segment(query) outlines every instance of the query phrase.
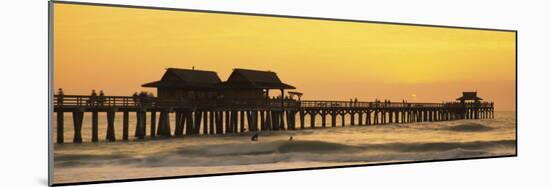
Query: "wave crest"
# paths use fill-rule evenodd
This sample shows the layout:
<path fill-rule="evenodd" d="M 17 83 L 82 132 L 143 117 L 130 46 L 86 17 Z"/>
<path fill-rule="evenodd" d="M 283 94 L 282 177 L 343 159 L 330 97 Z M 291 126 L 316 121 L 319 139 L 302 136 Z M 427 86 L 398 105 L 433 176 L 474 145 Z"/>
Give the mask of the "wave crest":
<path fill-rule="evenodd" d="M 350 145 L 321 141 L 314 141 L 297 140 L 293 141 L 254 142 L 238 143 L 233 143 L 184 147 L 171 151 L 141 156 L 122 154 L 100 155 L 56 155 L 56 167 L 92 167 L 102 165 L 122 165 L 140 167 L 164 167 L 185 166 L 189 167 L 200 166 L 218 166 L 264 164 L 283 162 L 331 162 L 335 163 L 404 161 L 421 160 L 428 160 L 490 156 L 491 154 L 489 150 L 502 148 L 515 150 L 516 140 L 479 141 L 469 142 L 421 143 L 423 142 Z"/>
<path fill-rule="evenodd" d="M 455 126 L 447 127 L 445 130 L 457 132 L 481 132 L 493 130 L 494 128 L 477 123 L 467 123 L 458 125 Z"/>

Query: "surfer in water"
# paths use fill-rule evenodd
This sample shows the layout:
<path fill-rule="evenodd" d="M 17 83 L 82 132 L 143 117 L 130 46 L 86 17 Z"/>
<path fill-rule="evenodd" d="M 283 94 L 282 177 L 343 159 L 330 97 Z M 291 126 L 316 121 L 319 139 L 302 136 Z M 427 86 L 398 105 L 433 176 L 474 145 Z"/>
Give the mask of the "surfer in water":
<path fill-rule="evenodd" d="M 259 136 L 259 133 L 255 133 L 251 138 L 251 141 L 257 141 Z"/>
<path fill-rule="evenodd" d="M 293 141 L 293 136 L 290 136 L 289 139 L 289 141 Z"/>

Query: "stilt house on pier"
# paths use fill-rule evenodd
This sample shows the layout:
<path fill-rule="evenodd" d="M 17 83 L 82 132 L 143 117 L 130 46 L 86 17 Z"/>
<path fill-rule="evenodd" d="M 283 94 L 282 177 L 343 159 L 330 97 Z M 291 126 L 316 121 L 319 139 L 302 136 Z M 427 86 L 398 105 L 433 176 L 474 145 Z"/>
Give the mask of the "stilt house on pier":
<path fill-rule="evenodd" d="M 459 102 L 462 103 L 470 103 L 470 102 L 474 103 L 478 103 L 483 99 L 477 96 L 477 92 L 463 92 L 463 96 L 460 97 L 455 100 L 461 101 Z"/>
<path fill-rule="evenodd" d="M 263 71 L 243 69 L 234 69 L 228 80 L 220 84 L 220 86 L 223 91 L 224 98 L 229 100 L 246 101 L 261 101 L 269 98 L 269 89 L 281 90 L 281 97 L 284 97 L 284 89 L 295 89 L 295 87 L 284 83 L 281 81 L 275 72 L 267 71 Z"/>
<path fill-rule="evenodd" d="M 234 69 L 227 81 L 222 82 L 216 72 L 191 69 L 168 68 L 163 76 L 161 80 L 148 83 L 141 85 L 147 87 L 157 88 L 157 98 L 164 100 L 186 101 L 192 103 L 206 103 L 215 101 L 219 103 L 235 103 L 242 104 L 247 103 L 251 104 L 255 103 L 259 104 L 264 103 L 269 101 L 269 90 L 275 89 L 281 91 L 280 99 L 282 104 L 284 97 L 284 91 L 290 89 L 295 89 L 295 87 L 282 82 L 275 72 L 244 69 Z"/>
<path fill-rule="evenodd" d="M 216 98 L 218 94 L 221 81 L 216 72 L 190 69 L 168 68 L 160 80 L 144 84 L 141 86 L 146 87 L 157 88 L 157 97 L 166 100 L 189 101 L 207 101 Z"/>

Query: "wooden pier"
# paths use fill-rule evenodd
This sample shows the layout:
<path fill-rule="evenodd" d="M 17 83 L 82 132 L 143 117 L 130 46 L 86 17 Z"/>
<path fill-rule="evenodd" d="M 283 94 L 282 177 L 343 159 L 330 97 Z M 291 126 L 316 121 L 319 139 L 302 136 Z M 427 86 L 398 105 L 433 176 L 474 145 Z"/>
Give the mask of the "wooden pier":
<path fill-rule="evenodd" d="M 115 126 L 122 125 L 122 140 L 129 140 L 130 131 L 129 124 L 130 113 L 134 113 L 136 117 L 134 135 L 137 139 L 145 139 L 147 135 L 152 138 L 157 137 L 186 136 L 216 134 L 225 134 L 260 131 L 294 130 L 298 129 L 315 128 L 316 117 L 320 115 L 321 123 L 321 128 L 328 128 L 350 126 L 360 126 L 402 123 L 429 122 L 468 119 L 489 119 L 494 118 L 494 104 L 490 102 L 481 102 L 477 100 L 472 102 L 422 103 L 391 102 L 325 101 L 282 99 L 270 99 L 245 101 L 212 100 L 202 100 L 193 102 L 161 99 L 155 97 L 117 96 L 108 96 L 94 97 L 82 95 L 54 95 L 54 109 L 57 119 L 57 143 L 64 143 L 64 129 L 65 125 L 64 114 L 68 113 L 72 115 L 72 123 L 74 131 L 73 143 L 82 143 L 82 126 L 91 125 L 92 133 L 91 142 L 96 142 L 100 140 L 98 129 L 99 113 L 106 113 L 107 128 L 105 140 L 110 141 L 117 141 Z M 83 124 L 84 113 L 91 113 L 91 124 Z M 117 113 L 122 113 L 122 124 L 115 124 L 115 117 Z M 335 124 L 339 116 L 342 124 Z M 175 123 L 175 129 L 171 129 L 170 123 Z M 306 118 L 310 119 L 310 124 L 305 124 Z M 175 119 L 170 119 L 171 113 L 175 115 Z M 145 131 L 149 124 L 149 132 Z M 349 122 L 345 120 L 349 115 Z"/>

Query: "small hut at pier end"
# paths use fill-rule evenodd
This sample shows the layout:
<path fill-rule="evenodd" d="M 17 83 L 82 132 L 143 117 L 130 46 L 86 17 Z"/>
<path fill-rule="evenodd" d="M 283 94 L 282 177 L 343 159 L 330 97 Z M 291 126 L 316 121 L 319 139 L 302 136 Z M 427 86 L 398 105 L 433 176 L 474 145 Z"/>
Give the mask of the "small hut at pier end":
<path fill-rule="evenodd" d="M 477 92 L 463 92 L 463 95 L 455 100 L 461 101 L 459 102 L 461 103 L 480 103 L 481 99 L 482 101 L 483 99 L 477 96 Z"/>
<path fill-rule="evenodd" d="M 220 84 L 223 91 L 223 95 L 224 99 L 229 101 L 246 102 L 263 102 L 269 99 L 269 90 L 273 89 L 281 91 L 280 99 L 282 103 L 285 96 L 284 94 L 284 90 L 289 89 L 295 89 L 295 87 L 284 83 L 281 81 L 275 72 L 267 71 L 263 71 L 244 69 L 237 69 L 239 68 L 233 70 L 227 81 Z"/>
<path fill-rule="evenodd" d="M 191 69 L 167 68 L 161 80 L 148 83 L 141 85 L 145 87 L 157 88 L 157 97 L 162 100 L 181 101 L 195 102 L 208 101 L 216 98 L 219 90 L 218 84 L 222 82 L 216 72 Z"/>

